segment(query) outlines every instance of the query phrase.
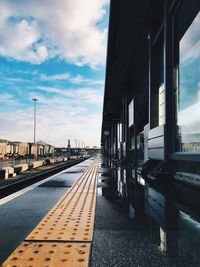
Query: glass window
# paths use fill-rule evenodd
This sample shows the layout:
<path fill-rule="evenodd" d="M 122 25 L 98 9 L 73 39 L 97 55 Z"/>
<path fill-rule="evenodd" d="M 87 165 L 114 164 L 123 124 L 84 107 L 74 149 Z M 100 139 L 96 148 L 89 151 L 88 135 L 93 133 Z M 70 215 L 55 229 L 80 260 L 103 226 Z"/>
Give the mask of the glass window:
<path fill-rule="evenodd" d="M 138 165 L 142 165 L 144 162 L 144 131 L 143 131 L 139 133 L 138 132 L 137 139 L 137 153 Z"/>
<path fill-rule="evenodd" d="M 162 83 L 159 88 L 159 125 L 161 125 L 165 124 L 165 95 L 164 84 Z"/>
<path fill-rule="evenodd" d="M 129 148 L 133 150 L 135 149 L 135 132 L 134 117 L 134 98 L 130 103 L 128 107 L 129 113 L 129 145 L 130 143 Z"/>
<path fill-rule="evenodd" d="M 129 132 L 130 138 L 130 149 L 135 149 L 135 127 L 133 126 L 131 127 L 130 128 Z"/>
<path fill-rule="evenodd" d="M 120 144 L 122 141 L 122 123 L 118 123 L 117 126 L 117 130 L 118 144 L 118 148 L 120 148 Z"/>
<path fill-rule="evenodd" d="M 129 127 L 133 125 L 134 123 L 134 100 L 132 100 L 129 105 L 128 107 L 129 111 Z"/>
<path fill-rule="evenodd" d="M 157 39 L 152 48 L 151 53 L 152 51 L 151 60 L 151 116 L 150 127 L 151 129 L 161 125 L 165 124 L 165 92 L 164 85 L 163 68 L 164 64 L 163 55 L 163 31 L 162 29 L 157 38 Z"/>
<path fill-rule="evenodd" d="M 179 65 L 176 71 L 177 97 L 177 150 L 184 152 L 200 152 L 200 11 L 179 42 Z"/>

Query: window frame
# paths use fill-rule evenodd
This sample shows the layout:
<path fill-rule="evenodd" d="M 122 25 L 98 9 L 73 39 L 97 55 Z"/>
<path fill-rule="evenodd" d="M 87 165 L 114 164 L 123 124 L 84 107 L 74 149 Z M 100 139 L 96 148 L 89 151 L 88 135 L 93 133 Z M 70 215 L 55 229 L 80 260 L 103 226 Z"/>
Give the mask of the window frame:
<path fill-rule="evenodd" d="M 176 35 L 176 27 L 177 27 L 176 23 L 177 15 L 180 10 L 182 4 L 184 5 L 184 1 L 181 3 L 180 1 L 174 1 L 170 8 L 172 28 L 171 31 L 173 44 L 172 42 L 173 69 L 173 93 L 174 91 L 172 102 L 173 100 L 173 107 L 174 105 L 173 112 L 173 142 L 172 147 L 173 145 L 172 153 L 168 154 L 169 159 L 175 160 L 196 161 L 200 161 L 200 151 L 198 152 L 191 152 L 177 151 L 177 147 L 175 147 L 175 142 L 176 142 L 175 138 L 177 134 L 177 106 L 177 102 L 176 89 L 177 91 L 176 84 L 176 69 L 179 64 L 179 45 L 181 38 L 180 41 Z M 186 28 L 184 33 L 188 30 L 190 26 L 200 11 L 200 8 L 199 10 L 195 10 L 195 12 L 191 18 L 191 22 L 187 28 Z M 178 80 L 179 78 L 179 69 L 178 71 Z M 177 59 L 178 56 L 178 61 Z"/>

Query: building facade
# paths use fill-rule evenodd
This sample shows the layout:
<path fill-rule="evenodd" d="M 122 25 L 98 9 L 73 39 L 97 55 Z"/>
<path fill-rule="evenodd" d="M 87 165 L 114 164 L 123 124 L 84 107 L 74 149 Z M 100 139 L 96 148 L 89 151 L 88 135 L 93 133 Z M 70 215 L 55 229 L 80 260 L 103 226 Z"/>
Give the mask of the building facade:
<path fill-rule="evenodd" d="M 133 177 L 137 176 L 138 168 L 143 176 L 150 177 L 152 172 L 157 176 L 173 176 L 180 172 L 200 174 L 199 162 L 200 158 L 200 1 L 175 0 L 155 1 L 146 0 L 140 1 L 133 1 L 111 0 L 107 57 L 106 76 L 101 140 L 103 153 L 112 157 L 117 156 L 121 162 L 127 166 Z"/>
<path fill-rule="evenodd" d="M 4 158 L 5 155 L 7 151 L 7 145 L 8 141 L 3 139 L 0 139 L 0 158 Z"/>

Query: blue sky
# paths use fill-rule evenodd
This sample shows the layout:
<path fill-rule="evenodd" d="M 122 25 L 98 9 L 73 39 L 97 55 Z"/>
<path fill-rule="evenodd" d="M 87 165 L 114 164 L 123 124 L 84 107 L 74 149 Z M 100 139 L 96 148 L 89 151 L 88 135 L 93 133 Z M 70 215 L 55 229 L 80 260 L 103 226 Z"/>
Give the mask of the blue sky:
<path fill-rule="evenodd" d="M 99 145 L 100 141 L 103 92 L 104 88 L 107 35 L 109 4 L 108 0 L 76 0 L 72 1 L 66 0 L 40 0 L 8 0 L 0 2 L 0 94 L 0 138 L 11 140 L 33 141 L 33 103 L 32 98 L 38 98 L 37 109 L 37 140 L 43 140 L 57 146 L 66 146 L 68 138 L 74 146 L 76 140 L 90 146 Z"/>

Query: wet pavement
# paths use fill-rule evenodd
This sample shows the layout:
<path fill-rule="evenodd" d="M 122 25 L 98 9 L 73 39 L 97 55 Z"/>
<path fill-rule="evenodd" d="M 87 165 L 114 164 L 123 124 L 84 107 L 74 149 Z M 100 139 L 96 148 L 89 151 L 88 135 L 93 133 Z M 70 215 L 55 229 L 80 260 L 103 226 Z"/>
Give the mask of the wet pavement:
<path fill-rule="evenodd" d="M 154 185 L 148 183 L 141 179 L 139 184 L 130 174 L 130 170 L 126 170 L 113 166 L 109 161 L 102 159 L 99 170 L 97 204 L 96 211 L 94 236 L 90 267 L 102 266 L 114 266 L 118 267 L 143 266 L 181 266 L 200 266 L 200 217 L 198 213 L 190 207 L 184 205 L 184 198 L 182 202 L 174 199 Z M 173 192 L 174 195 L 178 192 Z"/>
<path fill-rule="evenodd" d="M 4 204 L 0 205 L 0 230 L 1 228 L 0 237 L 0 265 L 11 253 L 15 249 L 19 243 L 25 239 L 25 238 L 41 220 L 56 203 L 66 192 L 73 183 L 81 176 L 83 172 L 91 163 L 93 159 L 89 159 L 63 171 L 59 175 L 54 175 L 52 179 L 35 188 L 12 200 Z"/>
<path fill-rule="evenodd" d="M 196 190 L 194 195 L 191 188 L 184 188 L 184 195 L 182 191 L 175 191 L 183 187 L 176 186 L 168 192 L 165 186 L 158 185 L 155 183 L 148 183 L 141 178 L 135 179 L 134 171 L 118 167 L 113 165 L 102 157 L 99 164 L 97 197 L 94 236 L 90 261 L 90 267 L 104 267 L 113 266 L 120 267 L 143 266 L 182 267 L 195 266 L 200 266 L 200 217 L 198 212 L 199 208 L 196 202 L 197 208 L 185 205 L 185 196 L 191 199 L 199 193 Z M 91 164 L 92 158 L 64 171 L 38 187 L 5 204 L 0 206 L 0 225 L 1 229 L 0 238 L 0 264 L 29 233 L 81 175 L 86 168 Z M 194 201 L 190 201 L 192 206 Z"/>

